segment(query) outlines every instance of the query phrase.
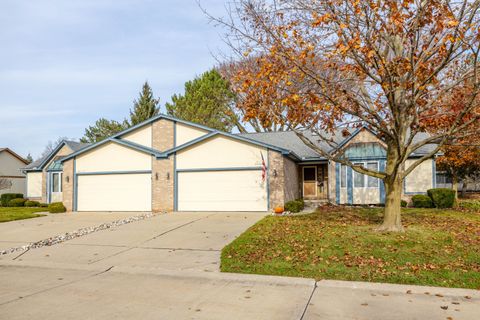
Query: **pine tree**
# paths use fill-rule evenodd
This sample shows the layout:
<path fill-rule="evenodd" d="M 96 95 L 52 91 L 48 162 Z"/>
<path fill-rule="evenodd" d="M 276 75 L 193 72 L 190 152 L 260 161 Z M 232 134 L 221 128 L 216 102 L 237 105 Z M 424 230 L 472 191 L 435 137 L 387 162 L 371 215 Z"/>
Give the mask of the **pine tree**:
<path fill-rule="evenodd" d="M 213 69 L 206 72 L 192 80 L 185 83 L 185 91 L 184 95 L 176 95 L 172 96 L 172 103 L 167 103 L 166 107 L 168 114 L 185 120 L 202 124 L 212 128 L 229 132 L 235 126 L 238 121 L 238 117 L 232 110 L 235 100 L 235 95 L 230 89 L 229 84 L 220 74 L 217 70 Z"/>
<path fill-rule="evenodd" d="M 104 118 L 99 118 L 101 119 L 97 120 L 93 126 L 89 126 L 85 131 L 84 137 L 80 138 L 80 142 L 85 143 L 95 143 L 103 140 L 127 128 L 128 128 L 128 124 L 125 120 L 122 124 L 114 120 L 108 120 Z"/>
<path fill-rule="evenodd" d="M 130 117 L 129 126 L 133 126 L 144 121 L 149 119 L 159 114 L 160 110 L 158 106 L 159 102 L 159 99 L 155 99 L 151 88 L 147 81 L 144 84 L 138 100 L 134 100 L 134 105 L 133 110 L 130 110 Z"/>

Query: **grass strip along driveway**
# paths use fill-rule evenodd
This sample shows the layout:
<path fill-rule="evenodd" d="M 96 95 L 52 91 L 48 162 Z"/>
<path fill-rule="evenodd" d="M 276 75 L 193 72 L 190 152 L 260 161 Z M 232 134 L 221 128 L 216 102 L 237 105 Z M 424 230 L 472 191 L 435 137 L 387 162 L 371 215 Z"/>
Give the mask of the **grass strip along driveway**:
<path fill-rule="evenodd" d="M 10 207 L 0 207 L 0 223 L 5 222 L 17 220 L 27 219 L 45 216 L 41 214 L 36 214 L 39 212 L 45 212 L 49 210 L 46 208 L 42 208 Z"/>
<path fill-rule="evenodd" d="M 222 250 L 221 271 L 232 272 L 307 277 L 323 279 L 348 280 L 480 289 L 480 212 L 464 210 L 415 209 L 411 208 L 403 209 L 403 222 L 406 229 L 405 233 L 379 233 L 374 230 L 382 220 L 382 208 L 356 208 L 325 206 L 314 213 L 302 216 L 266 217 L 244 233 Z"/>

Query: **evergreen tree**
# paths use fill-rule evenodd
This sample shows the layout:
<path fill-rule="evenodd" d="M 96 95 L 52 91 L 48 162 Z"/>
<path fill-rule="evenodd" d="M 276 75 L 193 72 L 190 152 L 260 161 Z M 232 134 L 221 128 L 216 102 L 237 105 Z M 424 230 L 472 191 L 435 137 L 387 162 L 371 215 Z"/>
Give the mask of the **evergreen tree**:
<path fill-rule="evenodd" d="M 29 162 L 27 163 L 32 163 L 33 162 L 33 158 L 29 152 L 26 158 L 26 160 Z"/>
<path fill-rule="evenodd" d="M 134 105 L 133 110 L 130 110 L 130 117 L 129 126 L 133 126 L 146 120 L 158 115 L 160 110 L 158 106 L 159 102 L 159 99 L 155 99 L 151 88 L 147 82 L 145 82 L 139 96 L 139 100 L 134 100 Z"/>
<path fill-rule="evenodd" d="M 230 90 L 229 83 L 220 74 L 217 70 L 213 69 L 206 72 L 192 80 L 185 83 L 185 91 L 184 95 L 172 95 L 172 103 L 167 103 L 166 107 L 168 114 L 178 118 L 202 124 L 212 128 L 229 132 L 239 121 L 238 116 L 232 111 L 235 100 L 235 94 Z"/>
<path fill-rule="evenodd" d="M 99 118 L 101 119 L 97 120 L 93 126 L 89 126 L 85 131 L 85 135 L 80 140 L 80 142 L 85 143 L 93 143 L 98 142 L 107 138 L 114 134 L 115 134 L 127 128 L 128 128 L 128 124 L 125 120 L 122 124 L 114 120 L 108 120 L 104 118 Z"/>

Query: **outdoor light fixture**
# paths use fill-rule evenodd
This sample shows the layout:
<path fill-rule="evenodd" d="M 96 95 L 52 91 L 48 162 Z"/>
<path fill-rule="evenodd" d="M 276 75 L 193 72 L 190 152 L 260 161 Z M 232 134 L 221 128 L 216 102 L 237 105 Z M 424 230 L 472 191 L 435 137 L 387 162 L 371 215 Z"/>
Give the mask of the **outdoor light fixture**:
<path fill-rule="evenodd" d="M 277 177 L 277 171 L 275 168 L 273 171 L 273 176 L 276 177 Z"/>
<path fill-rule="evenodd" d="M 158 180 L 158 173 L 155 173 L 155 179 Z"/>
<path fill-rule="evenodd" d="M 171 173 L 167 172 L 167 180 L 170 180 L 170 174 Z"/>
<path fill-rule="evenodd" d="M 66 182 L 69 183 L 69 176 L 66 176 Z"/>

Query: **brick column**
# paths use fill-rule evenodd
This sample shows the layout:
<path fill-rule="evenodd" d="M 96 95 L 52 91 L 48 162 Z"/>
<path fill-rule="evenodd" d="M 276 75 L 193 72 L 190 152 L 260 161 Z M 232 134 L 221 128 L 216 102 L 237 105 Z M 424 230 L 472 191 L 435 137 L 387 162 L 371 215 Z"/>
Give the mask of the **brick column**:
<path fill-rule="evenodd" d="M 174 181 L 175 177 L 174 172 L 174 158 L 173 154 L 170 158 L 157 160 L 152 156 L 152 211 L 156 212 L 161 211 L 174 211 Z M 168 120 L 162 119 L 152 124 L 152 147 L 157 150 L 164 151 L 174 147 L 174 122 Z"/>
<path fill-rule="evenodd" d="M 269 150 L 268 153 L 268 160 L 269 188 L 269 192 L 270 210 L 278 206 L 284 206 L 285 200 L 285 178 L 284 161 L 283 157 L 281 153 L 275 151 Z"/>
<path fill-rule="evenodd" d="M 73 159 L 64 162 L 63 165 L 62 188 L 63 199 L 63 203 L 67 210 L 69 212 L 73 211 L 74 184 L 74 180 Z"/>

